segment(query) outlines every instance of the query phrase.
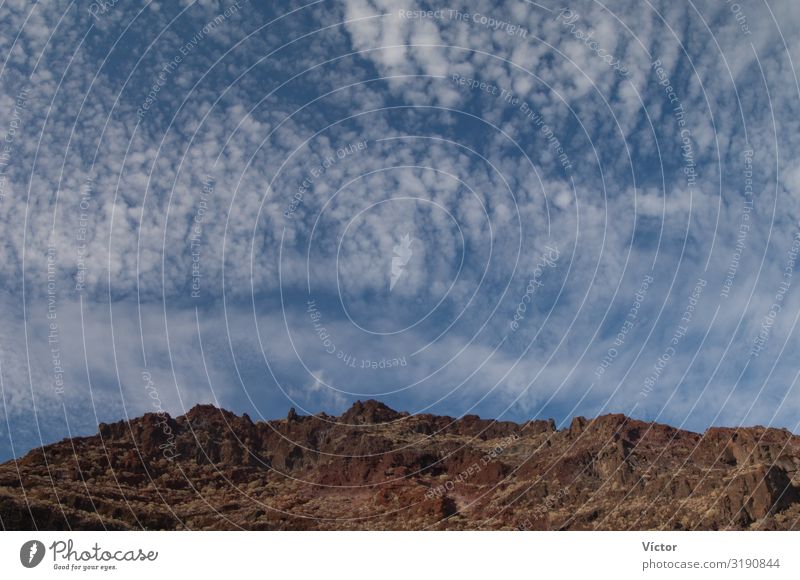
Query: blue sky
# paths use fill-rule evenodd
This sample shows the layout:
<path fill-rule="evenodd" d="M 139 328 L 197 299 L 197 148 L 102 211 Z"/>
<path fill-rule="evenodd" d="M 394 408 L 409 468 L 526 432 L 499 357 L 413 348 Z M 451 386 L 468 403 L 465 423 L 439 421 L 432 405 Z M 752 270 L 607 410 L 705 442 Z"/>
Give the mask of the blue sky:
<path fill-rule="evenodd" d="M 0 7 L 0 104 L 0 370 L 3 418 L 0 422 L 0 460 L 65 436 L 94 433 L 97 424 L 160 409 L 180 415 L 196 403 L 211 402 L 258 419 L 284 416 L 291 406 L 308 413 L 339 413 L 358 399 L 375 397 L 400 410 L 519 419 L 621 413 L 696 430 L 713 425 L 765 424 L 798 430 L 797 339 L 800 233 L 798 146 L 800 15 L 790 2 L 471 2 L 468 7 L 376 0 L 265 3 L 240 1 L 3 3 Z"/>

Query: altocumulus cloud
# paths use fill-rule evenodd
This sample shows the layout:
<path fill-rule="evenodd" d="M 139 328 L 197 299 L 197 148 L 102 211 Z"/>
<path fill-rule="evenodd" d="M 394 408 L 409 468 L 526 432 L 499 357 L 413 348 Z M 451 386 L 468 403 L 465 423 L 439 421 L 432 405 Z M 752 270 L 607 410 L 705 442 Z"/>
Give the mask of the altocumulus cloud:
<path fill-rule="evenodd" d="M 0 11 L 0 225 L 2 229 L 0 365 L 5 419 L 0 453 L 4 457 L 65 434 L 91 432 L 97 422 L 153 410 L 153 397 L 141 378 L 147 372 L 165 409 L 176 414 L 198 402 L 212 402 L 260 417 L 280 416 L 289 407 L 337 412 L 358 397 L 375 396 L 401 409 L 523 418 L 617 411 L 699 429 L 714 423 L 762 423 L 796 428 L 795 357 L 800 169 L 791 155 L 798 150 L 797 12 L 787 3 L 651 2 L 575 3 L 475 2 L 465 9 L 379 0 L 293 3 L 277 8 L 226 0 L 177 3 L 4 3 Z M 401 275 L 390 289 L 392 260 L 405 236 Z M 537 271 L 548 248 L 558 248 L 555 263 Z"/>

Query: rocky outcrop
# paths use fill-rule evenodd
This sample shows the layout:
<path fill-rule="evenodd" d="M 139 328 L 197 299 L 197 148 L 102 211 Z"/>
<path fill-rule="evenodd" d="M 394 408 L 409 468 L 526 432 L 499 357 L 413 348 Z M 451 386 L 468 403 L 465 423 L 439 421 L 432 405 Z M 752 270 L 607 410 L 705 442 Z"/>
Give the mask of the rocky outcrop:
<path fill-rule="evenodd" d="M 800 439 L 787 431 L 760 427 L 734 429 L 712 428 L 702 435 L 616 415 L 576 419 L 560 431 L 552 420 L 536 420 L 519 424 L 467 415 L 461 418 L 399 412 L 377 401 L 358 402 L 340 416 L 302 415 L 292 408 L 285 419 L 258 422 L 209 405 L 199 405 L 176 419 L 162 413 L 100 426 L 95 436 L 62 441 L 33 451 L 18 460 L 0 465 L 0 522 L 4 529 L 674 529 L 800 529 Z"/>

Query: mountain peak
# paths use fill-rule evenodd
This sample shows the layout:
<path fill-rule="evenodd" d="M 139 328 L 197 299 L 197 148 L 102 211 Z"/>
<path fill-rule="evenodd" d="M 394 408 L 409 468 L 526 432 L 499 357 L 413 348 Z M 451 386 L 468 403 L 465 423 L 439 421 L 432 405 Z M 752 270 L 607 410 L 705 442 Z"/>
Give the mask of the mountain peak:
<path fill-rule="evenodd" d="M 370 399 L 363 402 L 359 400 L 354 403 L 350 408 L 341 415 L 340 419 L 343 423 L 353 425 L 374 424 L 387 423 L 409 415 L 406 413 L 400 413 L 392 409 L 383 403 L 374 399 Z"/>

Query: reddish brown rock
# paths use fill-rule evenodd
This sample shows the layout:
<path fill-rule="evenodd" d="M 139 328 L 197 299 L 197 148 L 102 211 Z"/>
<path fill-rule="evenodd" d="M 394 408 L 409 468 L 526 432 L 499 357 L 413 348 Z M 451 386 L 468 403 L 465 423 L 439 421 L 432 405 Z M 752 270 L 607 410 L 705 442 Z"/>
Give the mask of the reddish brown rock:
<path fill-rule="evenodd" d="M 18 461 L 0 465 L 0 524 L 6 529 L 436 529 L 800 529 L 800 439 L 787 431 L 762 428 L 712 428 L 702 435 L 616 415 L 573 419 L 569 427 L 558 432 L 553 421 L 535 420 L 520 425 L 468 415 L 460 418 L 400 413 L 377 401 L 360 401 L 340 416 L 303 416 L 292 409 L 284 420 L 256 422 L 210 405 L 198 405 L 179 418 L 150 413 L 129 422 L 101 423 L 98 435 L 63 441 L 32 451 Z"/>

